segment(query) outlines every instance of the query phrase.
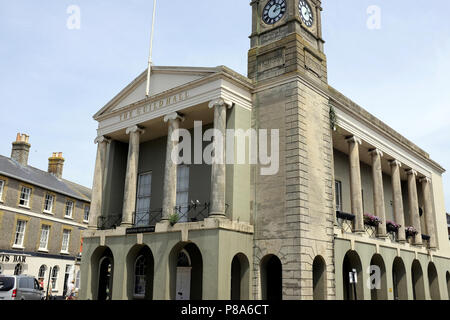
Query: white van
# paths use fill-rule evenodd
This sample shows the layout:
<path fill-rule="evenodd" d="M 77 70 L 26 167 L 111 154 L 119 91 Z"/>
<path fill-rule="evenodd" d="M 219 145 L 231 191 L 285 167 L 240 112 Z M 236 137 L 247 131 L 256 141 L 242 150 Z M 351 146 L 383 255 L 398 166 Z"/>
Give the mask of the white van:
<path fill-rule="evenodd" d="M 4 275 L 0 275 L 0 301 L 5 300 L 42 300 L 42 289 L 37 281 L 34 277 L 25 275 L 11 276 Z"/>

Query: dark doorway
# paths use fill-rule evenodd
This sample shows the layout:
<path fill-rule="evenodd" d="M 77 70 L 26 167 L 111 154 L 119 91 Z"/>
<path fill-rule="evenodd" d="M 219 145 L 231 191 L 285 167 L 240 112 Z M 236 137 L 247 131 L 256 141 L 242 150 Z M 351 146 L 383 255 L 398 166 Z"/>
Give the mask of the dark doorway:
<path fill-rule="evenodd" d="M 343 262 L 343 280 L 344 296 L 344 300 L 364 300 L 363 291 L 362 267 L 360 258 L 356 251 L 349 251 L 346 255 Z M 357 283 L 350 283 L 350 273 L 354 270 L 356 270 L 357 279 Z"/>
<path fill-rule="evenodd" d="M 407 290 L 407 286 L 406 271 L 404 264 L 401 258 L 397 257 L 396 257 L 393 264 L 392 272 L 393 282 L 394 300 L 408 300 Z"/>
<path fill-rule="evenodd" d="M 419 261 L 418 260 L 414 260 L 411 269 L 412 278 L 413 292 L 413 296 L 414 300 L 425 300 L 424 282 L 422 269 Z"/>
<path fill-rule="evenodd" d="M 274 255 L 270 255 L 263 258 L 261 262 L 262 299 L 265 300 L 282 300 L 282 266 L 281 262 L 278 257 Z"/>
<path fill-rule="evenodd" d="M 324 260 L 321 256 L 317 256 L 314 260 L 313 263 L 313 299 L 316 300 L 326 300 L 326 293 L 327 289 L 326 282 L 326 265 Z"/>
<path fill-rule="evenodd" d="M 102 301 L 105 300 L 111 300 L 112 296 L 112 282 L 113 262 L 112 257 L 107 256 L 100 259 L 99 281 L 98 300 Z"/>
<path fill-rule="evenodd" d="M 249 263 L 247 258 L 244 254 L 240 253 L 234 257 L 232 261 L 231 272 L 231 300 L 245 300 L 249 299 Z"/>

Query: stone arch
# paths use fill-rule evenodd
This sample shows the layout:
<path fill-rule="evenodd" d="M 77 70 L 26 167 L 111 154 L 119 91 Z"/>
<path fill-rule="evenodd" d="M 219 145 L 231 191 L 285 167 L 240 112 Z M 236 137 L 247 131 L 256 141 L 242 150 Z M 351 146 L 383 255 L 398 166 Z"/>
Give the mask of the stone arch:
<path fill-rule="evenodd" d="M 372 270 L 370 275 L 371 279 L 371 300 L 388 300 L 387 291 L 387 284 L 386 269 L 384 261 L 381 255 L 375 254 L 372 258 L 370 264 L 372 268 L 372 266 L 379 267 Z M 379 268 L 380 274 L 379 273 L 380 278 L 377 279 L 378 268 Z"/>
<path fill-rule="evenodd" d="M 91 284 L 92 296 L 94 300 L 111 300 L 112 298 L 113 279 L 114 261 L 114 257 L 111 249 L 105 246 L 97 247 L 91 256 L 91 273 L 92 271 Z"/>
<path fill-rule="evenodd" d="M 313 264 L 313 300 L 327 300 L 327 285 L 326 264 L 324 258 L 319 255 L 314 258 Z"/>
<path fill-rule="evenodd" d="M 418 260 L 414 260 L 411 267 L 412 282 L 413 292 L 413 299 L 416 300 L 425 300 L 425 295 L 424 280 L 422 268 L 419 261 Z"/>
<path fill-rule="evenodd" d="M 394 260 L 392 269 L 393 289 L 394 296 L 394 300 L 408 300 L 407 286 L 407 282 L 406 269 L 403 261 L 400 257 L 396 257 Z"/>
<path fill-rule="evenodd" d="M 439 282 L 438 275 L 436 268 L 433 262 L 430 262 L 428 265 L 427 275 L 428 275 L 429 288 L 430 292 L 430 296 L 432 300 L 440 300 Z"/>
<path fill-rule="evenodd" d="M 201 300 L 203 296 L 203 263 L 201 251 L 194 243 L 180 242 L 172 249 L 169 255 L 169 278 L 170 298 L 173 300 L 181 300 L 185 299 L 192 300 Z M 190 286 L 186 292 L 178 290 L 179 286 Z"/>
<path fill-rule="evenodd" d="M 154 268 L 154 258 L 151 249 L 145 245 L 135 245 L 130 250 L 126 257 L 127 271 L 127 293 L 128 299 L 142 299 L 149 300 L 153 299 Z"/>
<path fill-rule="evenodd" d="M 356 251 L 350 250 L 346 254 L 343 261 L 343 275 L 343 285 L 344 295 L 343 293 L 344 300 L 363 300 L 364 298 L 363 278 L 362 269 L 362 265 L 361 260 L 359 256 Z M 357 280 L 357 284 L 350 284 L 350 277 L 349 273 L 354 269 L 356 270 Z"/>
<path fill-rule="evenodd" d="M 260 264 L 261 280 L 261 291 L 263 300 L 282 300 L 282 264 L 280 259 L 276 255 L 271 254 L 264 256 L 261 260 Z"/>
<path fill-rule="evenodd" d="M 447 271 L 446 274 L 446 280 L 448 295 L 449 301 L 450 299 L 450 271 Z"/>
<path fill-rule="evenodd" d="M 231 300 L 249 300 L 250 271 L 250 267 L 248 259 L 246 255 L 242 253 L 238 253 L 233 257 L 231 265 Z"/>

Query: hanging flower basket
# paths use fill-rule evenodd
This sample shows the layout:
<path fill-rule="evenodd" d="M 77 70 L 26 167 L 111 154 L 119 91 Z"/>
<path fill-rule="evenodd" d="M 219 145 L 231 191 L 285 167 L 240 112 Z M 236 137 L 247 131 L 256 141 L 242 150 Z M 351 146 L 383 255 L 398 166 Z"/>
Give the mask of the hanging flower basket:
<path fill-rule="evenodd" d="M 398 224 L 393 221 L 388 220 L 386 223 L 387 231 L 389 232 L 393 232 L 397 233 L 400 228 L 402 226 Z"/>
<path fill-rule="evenodd" d="M 418 233 L 418 232 L 414 227 L 410 226 L 406 228 L 405 229 L 407 239 L 409 237 L 415 237 Z"/>
<path fill-rule="evenodd" d="M 383 222 L 382 221 L 380 218 L 370 214 L 364 214 L 364 224 L 369 226 L 376 227 Z"/>

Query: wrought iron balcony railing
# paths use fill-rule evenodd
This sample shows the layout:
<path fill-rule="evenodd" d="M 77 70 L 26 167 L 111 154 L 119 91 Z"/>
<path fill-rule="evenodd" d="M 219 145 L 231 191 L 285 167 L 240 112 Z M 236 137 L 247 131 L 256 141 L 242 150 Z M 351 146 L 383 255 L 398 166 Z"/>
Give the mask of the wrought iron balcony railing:
<path fill-rule="evenodd" d="M 337 221 L 336 219 L 337 226 L 341 228 L 342 232 L 347 233 L 352 233 L 353 231 L 353 224 L 355 219 L 355 215 L 338 211 L 337 210 L 336 215 Z"/>
<path fill-rule="evenodd" d="M 114 229 L 119 226 L 120 226 L 122 218 L 122 214 L 110 214 L 110 215 L 98 217 L 97 225 L 98 229 L 103 230 Z"/>

